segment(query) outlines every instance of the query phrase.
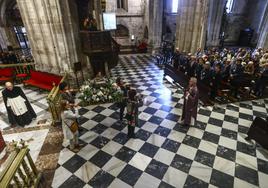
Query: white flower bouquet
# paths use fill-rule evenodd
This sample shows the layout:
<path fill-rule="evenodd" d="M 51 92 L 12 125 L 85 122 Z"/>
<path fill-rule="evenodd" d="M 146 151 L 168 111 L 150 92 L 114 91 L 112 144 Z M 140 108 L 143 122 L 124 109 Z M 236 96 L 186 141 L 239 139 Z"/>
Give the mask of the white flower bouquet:
<path fill-rule="evenodd" d="M 79 97 L 85 105 L 96 104 L 102 103 L 117 102 L 121 100 L 123 96 L 122 92 L 113 79 L 105 78 L 101 81 L 103 82 L 99 82 L 99 83 L 94 80 L 88 80 L 82 85 L 80 89 L 81 93 L 80 97 Z"/>

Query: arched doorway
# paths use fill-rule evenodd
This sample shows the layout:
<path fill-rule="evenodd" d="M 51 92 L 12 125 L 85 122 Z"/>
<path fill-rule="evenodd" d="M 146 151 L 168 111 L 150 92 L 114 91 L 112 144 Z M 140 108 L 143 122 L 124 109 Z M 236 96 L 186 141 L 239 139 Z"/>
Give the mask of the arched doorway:
<path fill-rule="evenodd" d="M 143 35 L 144 39 L 148 39 L 148 28 L 149 27 L 145 26 L 144 31 L 144 37 Z"/>
<path fill-rule="evenodd" d="M 0 14 L 1 16 L 0 21 L 0 25 L 3 29 L 2 28 L 2 32 L 5 32 L 6 37 L 7 41 L 5 41 L 7 44 L 9 50 L 13 49 L 14 48 L 30 48 L 29 43 L 26 31 L 24 27 L 20 13 L 20 12 L 17 5 L 16 0 L 3 0 L 1 1 L 0 2 Z"/>
<path fill-rule="evenodd" d="M 115 36 L 117 37 L 121 37 L 124 38 L 122 37 L 128 38 L 129 36 L 129 30 L 126 26 L 119 24 L 118 23 L 117 28 L 115 32 Z"/>

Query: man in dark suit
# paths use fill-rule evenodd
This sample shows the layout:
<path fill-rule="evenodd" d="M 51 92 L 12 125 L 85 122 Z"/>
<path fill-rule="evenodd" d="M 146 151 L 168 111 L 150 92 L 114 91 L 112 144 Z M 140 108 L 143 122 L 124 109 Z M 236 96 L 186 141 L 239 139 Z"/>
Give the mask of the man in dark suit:
<path fill-rule="evenodd" d="M 204 65 L 204 67 L 202 71 L 201 72 L 200 77 L 200 81 L 206 85 L 209 86 L 209 85 L 211 81 L 211 73 L 210 66 L 210 62 L 207 61 Z"/>
<path fill-rule="evenodd" d="M 212 72 L 210 87 L 211 87 L 211 91 L 210 96 L 212 100 L 214 100 L 216 96 L 220 86 L 222 78 L 221 72 L 221 68 L 220 64 L 217 64 Z"/>
<path fill-rule="evenodd" d="M 194 77 L 195 73 L 196 65 L 197 65 L 196 61 L 196 57 L 195 56 L 191 56 L 190 59 L 190 60 L 187 65 L 186 70 L 188 76 L 190 77 Z"/>
<path fill-rule="evenodd" d="M 240 86 L 243 82 L 243 77 L 244 69 L 241 63 L 242 63 L 242 59 L 240 58 L 239 57 L 236 61 L 236 62 L 232 67 L 231 65 L 230 72 L 230 81 L 232 88 L 232 93 L 235 98 L 236 96 L 237 98 L 238 90 Z"/>

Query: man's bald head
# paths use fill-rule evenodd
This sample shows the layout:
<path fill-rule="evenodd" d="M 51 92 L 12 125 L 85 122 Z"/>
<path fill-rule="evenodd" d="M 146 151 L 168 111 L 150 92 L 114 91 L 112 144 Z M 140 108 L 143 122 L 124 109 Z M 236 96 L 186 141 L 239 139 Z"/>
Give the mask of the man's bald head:
<path fill-rule="evenodd" d="M 6 81 L 5 86 L 8 90 L 12 90 L 13 88 L 13 84 L 11 82 L 7 82 Z"/>

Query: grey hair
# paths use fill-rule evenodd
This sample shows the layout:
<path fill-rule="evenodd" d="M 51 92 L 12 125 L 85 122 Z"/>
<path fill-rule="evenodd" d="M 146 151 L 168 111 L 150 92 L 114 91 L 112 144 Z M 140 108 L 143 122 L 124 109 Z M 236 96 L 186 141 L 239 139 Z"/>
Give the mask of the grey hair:
<path fill-rule="evenodd" d="M 195 83 L 196 85 L 197 83 L 197 78 L 193 77 L 191 77 L 190 80 L 191 81 Z"/>

